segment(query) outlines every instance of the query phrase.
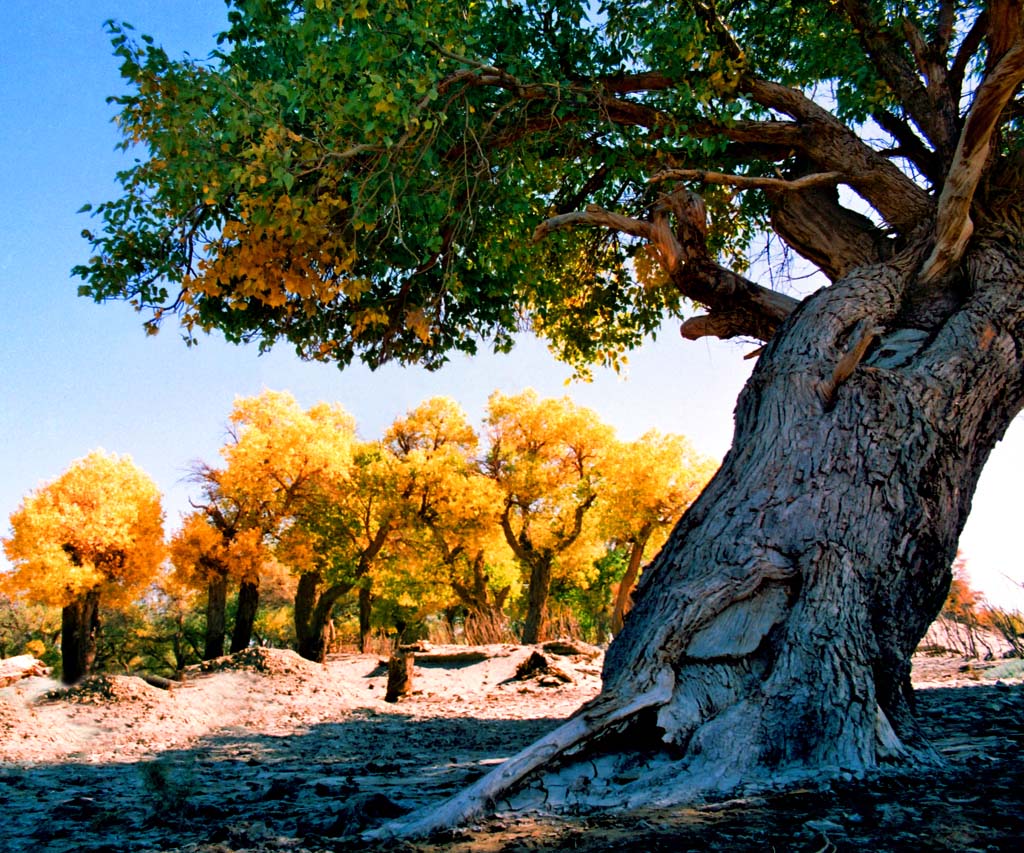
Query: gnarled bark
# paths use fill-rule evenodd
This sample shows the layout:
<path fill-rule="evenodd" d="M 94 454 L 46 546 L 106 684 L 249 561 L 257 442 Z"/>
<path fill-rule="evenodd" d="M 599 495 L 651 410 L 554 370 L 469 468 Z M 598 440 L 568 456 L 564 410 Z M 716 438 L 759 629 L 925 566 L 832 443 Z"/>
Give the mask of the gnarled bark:
<path fill-rule="evenodd" d="M 555 731 L 431 814 L 418 816 L 389 831 L 419 833 L 466 819 L 491 804 L 583 808 L 665 804 L 845 772 L 860 773 L 887 765 L 936 766 L 942 760 L 923 738 L 913 717 L 909 688 L 909 658 L 945 598 L 958 539 L 984 460 L 1024 401 L 1024 258 L 1005 242 L 976 237 L 968 260 L 972 293 L 948 319 L 894 360 L 886 342 L 897 338 L 902 299 L 917 277 L 927 246 L 852 275 L 804 302 L 767 347 L 738 403 L 734 444 L 716 477 L 688 512 L 641 581 L 633 611 L 606 656 L 603 693 Z M 865 329 L 879 334 L 864 346 Z"/>

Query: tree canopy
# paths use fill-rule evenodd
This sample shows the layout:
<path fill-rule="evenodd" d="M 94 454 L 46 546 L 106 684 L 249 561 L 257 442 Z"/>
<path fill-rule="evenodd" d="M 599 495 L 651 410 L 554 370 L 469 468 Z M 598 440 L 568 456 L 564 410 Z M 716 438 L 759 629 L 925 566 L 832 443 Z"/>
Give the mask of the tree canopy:
<path fill-rule="evenodd" d="M 61 476 L 30 493 L 10 519 L 12 535 L 2 540 L 5 552 L 15 570 L 2 578 L 6 588 L 20 592 L 33 601 L 63 607 L 90 592 L 101 592 L 106 601 L 128 603 L 155 579 L 164 556 L 162 496 L 153 481 L 127 457 L 98 450 L 73 463 Z"/>
<path fill-rule="evenodd" d="M 977 155 L 958 143 L 961 99 L 984 68 L 1003 61 L 1011 81 L 992 79 L 989 125 L 1000 120 L 999 151 L 1016 150 L 1018 119 L 1000 112 L 1021 72 L 1012 41 L 1017 4 L 813 2 L 666 4 L 647 0 L 388 3 L 363 0 L 233 0 L 218 50 L 206 59 L 173 59 L 148 36 L 135 37 L 128 24 L 108 23 L 129 93 L 114 98 L 125 147 L 142 156 L 119 175 L 123 195 L 96 207 L 97 228 L 84 232 L 96 254 L 76 269 L 83 293 L 97 300 L 128 299 L 146 314 L 150 329 L 176 314 L 188 335 L 217 328 L 231 340 L 290 341 L 304 357 L 346 364 L 357 356 L 374 366 L 390 359 L 438 366 L 452 350 L 474 351 L 482 338 L 504 350 L 526 320 L 573 364 L 618 363 L 623 352 L 693 301 L 709 311 L 686 322 L 683 334 L 767 338 L 797 302 L 742 277 L 756 236 L 771 230 L 833 280 L 862 263 L 886 257 L 936 212 L 936 198 L 949 163 Z M 868 216 L 840 202 L 839 183 L 857 193 Z M 1005 186 L 997 180 L 984 188 L 990 204 L 1006 204 Z M 993 43 L 985 59 L 975 53 L 986 36 Z M 947 210 L 951 234 L 963 219 Z"/>

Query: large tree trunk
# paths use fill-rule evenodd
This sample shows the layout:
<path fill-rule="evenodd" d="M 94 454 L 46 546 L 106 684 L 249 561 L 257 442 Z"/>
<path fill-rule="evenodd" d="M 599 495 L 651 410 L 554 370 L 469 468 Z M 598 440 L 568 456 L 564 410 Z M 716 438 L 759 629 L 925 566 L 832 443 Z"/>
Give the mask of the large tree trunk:
<path fill-rule="evenodd" d="M 321 573 L 317 571 L 310 571 L 300 575 L 294 603 L 294 615 L 297 643 L 297 652 L 306 659 L 321 663 L 325 662 L 329 636 L 329 626 L 334 606 L 340 598 L 351 590 L 353 584 L 336 584 L 318 594 L 323 581 Z"/>
<path fill-rule="evenodd" d="M 93 590 L 77 598 L 62 609 L 61 649 L 62 659 L 62 681 L 66 684 L 73 684 L 90 673 L 96 656 L 97 638 L 100 626 L 98 605 L 99 601 L 99 591 Z"/>
<path fill-rule="evenodd" d="M 399 831 L 415 834 L 463 820 L 494 803 L 630 807 L 645 803 L 665 804 L 890 765 L 921 768 L 942 761 L 922 737 L 913 715 L 909 682 L 910 656 L 947 595 L 956 546 L 982 466 L 1024 399 L 1024 263 L 1007 241 L 976 238 L 966 264 L 960 305 L 926 332 L 905 328 L 901 313 L 924 252 L 903 255 L 887 265 L 861 269 L 805 301 L 766 348 L 738 403 L 734 443 L 721 468 L 641 579 L 633 610 L 606 656 L 603 693 L 559 728 L 432 814 L 408 821 Z"/>
<path fill-rule="evenodd" d="M 232 654 L 247 649 L 251 641 L 259 604 L 259 586 L 258 581 L 248 581 L 244 580 L 240 583 L 237 610 L 230 649 Z"/>
<path fill-rule="evenodd" d="M 226 573 L 210 573 L 207 594 L 205 642 L 203 660 L 211 660 L 223 655 L 226 632 L 226 617 L 227 577 Z"/>
<path fill-rule="evenodd" d="M 527 611 L 523 629 L 522 642 L 528 645 L 535 644 L 549 639 L 548 606 L 550 595 L 552 568 L 552 557 L 547 554 L 535 553 L 531 565 L 530 580 L 527 595 Z"/>

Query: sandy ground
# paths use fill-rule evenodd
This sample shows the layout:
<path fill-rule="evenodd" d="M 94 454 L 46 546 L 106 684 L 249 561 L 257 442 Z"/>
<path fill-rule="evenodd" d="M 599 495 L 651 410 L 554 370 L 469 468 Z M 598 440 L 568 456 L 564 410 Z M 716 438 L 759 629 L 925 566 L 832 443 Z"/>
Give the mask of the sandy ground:
<path fill-rule="evenodd" d="M 534 650 L 516 646 L 438 647 L 417 656 L 413 694 L 396 703 L 384 702 L 386 672 L 377 656 L 336 656 L 320 667 L 285 651 L 253 650 L 220 662 L 209 671 L 192 670 L 183 685 L 166 691 L 127 676 L 98 676 L 67 692 L 48 678 L 30 677 L 0 690 L 0 850 L 91 853 L 122 851 L 313 851 L 369 849 L 358 833 L 410 808 L 441 800 L 542 735 L 599 691 L 600 653 L 585 647 L 546 655 L 569 678 L 515 679 L 516 669 Z M 1015 850 L 1024 838 L 1024 773 L 1019 750 L 1024 734 L 1024 694 L 1020 661 L 970 662 L 948 655 L 916 659 L 921 716 L 937 746 L 949 760 L 949 770 L 929 777 L 887 777 L 664 813 L 558 818 L 503 815 L 425 844 L 380 843 L 375 848 L 429 851 L 624 850 L 957 850 Z"/>

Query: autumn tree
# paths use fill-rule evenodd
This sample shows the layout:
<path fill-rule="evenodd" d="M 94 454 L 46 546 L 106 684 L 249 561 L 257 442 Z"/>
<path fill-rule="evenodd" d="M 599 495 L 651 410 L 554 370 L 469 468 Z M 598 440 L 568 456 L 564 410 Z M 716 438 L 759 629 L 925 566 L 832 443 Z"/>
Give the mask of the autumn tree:
<path fill-rule="evenodd" d="M 479 438 L 461 407 L 451 398 L 432 398 L 406 413 L 391 425 L 384 436 L 385 444 L 403 465 L 406 539 L 413 546 L 407 549 L 401 563 L 416 567 L 418 575 L 429 577 L 433 567 L 439 583 L 448 587 L 467 611 L 466 634 L 483 642 L 503 639 L 507 632 L 504 607 L 514 589 L 519 587 L 516 568 L 501 528 L 503 495 L 497 482 L 481 472 Z M 421 538 L 414 535 L 418 528 L 425 534 Z"/>
<path fill-rule="evenodd" d="M 229 418 L 229 438 L 220 452 L 225 464 L 219 468 L 199 463 L 194 474 L 204 493 L 196 505 L 198 515 L 187 519 L 171 550 L 178 565 L 185 567 L 208 586 L 206 659 L 223 654 L 227 589 L 230 579 L 239 584 L 238 605 L 230 649 L 233 654 L 249 646 L 258 609 L 260 580 L 264 566 L 273 564 L 272 550 L 277 539 L 291 523 L 300 506 L 322 484 L 342 476 L 351 459 L 351 445 L 354 422 L 340 407 L 320 403 L 304 411 L 290 393 L 267 390 L 256 396 L 236 400 Z"/>
<path fill-rule="evenodd" d="M 229 582 L 237 579 L 240 589 L 241 620 L 237 618 L 231 645 L 232 652 L 248 646 L 248 640 L 242 645 L 242 639 L 251 628 L 251 620 L 246 619 L 247 612 L 255 615 L 254 597 L 258 596 L 258 581 L 262 565 L 268 556 L 260 530 L 253 528 L 243 530 L 235 524 L 241 516 L 236 506 L 220 498 L 215 491 L 206 495 L 208 501 L 203 508 L 186 516 L 179 530 L 174 533 L 169 544 L 170 559 L 176 568 L 176 581 L 204 590 L 206 594 L 203 659 L 208 660 L 224 655 L 227 632 L 227 604 Z"/>
<path fill-rule="evenodd" d="M 602 533 L 614 546 L 624 548 L 627 558 L 626 569 L 616 591 L 611 620 L 612 631 L 616 633 L 623 627 L 623 619 L 630 606 L 630 596 L 645 560 L 663 545 L 671 528 L 698 496 L 716 470 L 717 463 L 699 453 L 685 437 L 650 431 L 634 441 L 621 443 L 607 456 L 601 506 Z"/>
<path fill-rule="evenodd" d="M 484 464 L 485 473 L 498 485 L 502 495 L 500 523 L 506 542 L 523 567 L 527 578 L 527 604 L 522 641 L 530 645 L 548 638 L 548 606 L 552 580 L 557 573 L 563 577 L 575 576 L 585 583 L 600 549 L 593 526 L 585 527 L 598 496 L 601 457 L 610 448 L 613 437 L 612 429 L 601 422 L 593 411 L 577 406 L 568 398 L 544 399 L 531 389 L 516 395 L 493 394 L 489 400 L 486 421 L 489 446 Z"/>
<path fill-rule="evenodd" d="M 442 363 L 451 351 L 473 351 L 482 338 L 505 350 L 525 317 L 567 360 L 609 363 L 670 317 L 680 318 L 683 337 L 747 338 L 765 343 L 738 403 L 732 450 L 639 583 L 633 611 L 606 656 L 602 698 L 433 817 L 407 825 L 414 832 L 463 818 L 518 783 L 600 743 L 608 758 L 565 771 L 587 775 L 593 802 L 675 801 L 752 784 L 888 766 L 934 766 L 942 759 L 923 737 L 908 700 L 910 655 L 945 599 L 956 547 L 983 464 L 1024 402 L 1024 246 L 1020 85 L 1024 75 L 1024 30 L 1019 2 L 836 0 L 717 3 L 706 0 L 525 0 L 502 3 L 271 0 L 233 3 L 219 49 L 208 61 L 178 60 L 114 24 L 115 48 L 131 90 L 118 99 L 120 128 L 140 159 L 122 172 L 120 196 L 97 207 L 91 257 L 76 270 L 92 299 L 131 299 L 152 326 L 177 315 L 187 333 L 218 328 L 231 340 L 289 341 L 310 359 Z M 657 736 L 673 769 L 644 773 L 622 792 L 616 760 L 633 761 L 623 737 L 601 738 L 632 727 Z M 817 270 L 821 287 L 801 301 L 785 291 L 785 269 L 749 266 L 755 240 Z"/>
<path fill-rule="evenodd" d="M 130 458 L 97 450 L 72 464 L 60 477 L 28 494 L 10 519 L 12 535 L 3 540 L 4 551 L 15 569 L 1 579 L 5 590 L 15 591 L 28 600 L 62 608 L 61 645 L 63 682 L 73 684 L 89 673 L 96 657 L 96 644 L 100 626 L 100 603 L 125 606 L 155 578 L 164 557 L 163 518 L 160 493 L 155 484 Z"/>
<path fill-rule="evenodd" d="M 401 515 L 398 494 L 400 480 L 396 460 L 381 442 L 356 442 L 351 448 L 351 462 L 343 478 L 319 490 L 304 506 L 289 534 L 285 560 L 305 567 L 301 570 L 296 598 L 295 618 L 300 654 L 310 659 L 322 661 L 326 653 L 326 631 L 334 606 L 342 597 L 355 589 L 358 600 L 360 648 L 367 651 L 370 635 L 374 576 L 372 571 L 377 563 L 387 556 L 385 549 L 393 540 Z"/>

